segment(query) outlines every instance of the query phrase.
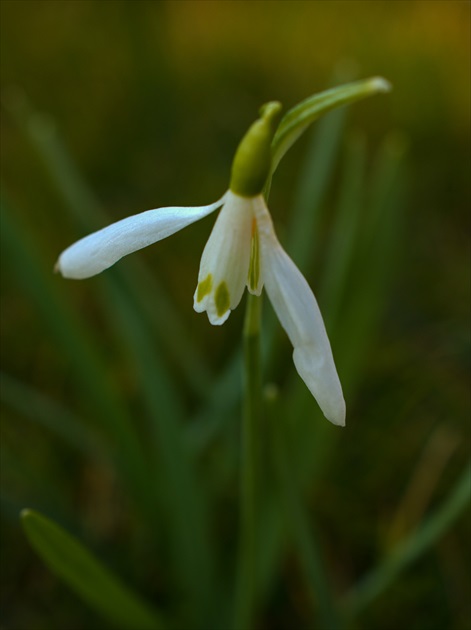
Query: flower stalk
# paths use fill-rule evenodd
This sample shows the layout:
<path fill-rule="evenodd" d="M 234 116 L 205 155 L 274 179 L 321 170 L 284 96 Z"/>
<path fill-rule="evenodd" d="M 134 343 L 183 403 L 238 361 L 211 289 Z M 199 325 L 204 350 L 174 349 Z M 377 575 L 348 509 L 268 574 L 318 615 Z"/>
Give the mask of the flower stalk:
<path fill-rule="evenodd" d="M 262 299 L 249 293 L 247 301 L 243 333 L 244 367 L 244 400 L 241 435 L 240 522 L 240 539 L 237 580 L 235 623 L 236 630 L 246 630 L 251 627 L 256 603 L 256 578 L 257 574 L 256 559 L 257 524 L 259 520 L 257 511 L 259 484 L 259 474 L 258 467 L 260 456 L 261 385 L 260 330 Z"/>

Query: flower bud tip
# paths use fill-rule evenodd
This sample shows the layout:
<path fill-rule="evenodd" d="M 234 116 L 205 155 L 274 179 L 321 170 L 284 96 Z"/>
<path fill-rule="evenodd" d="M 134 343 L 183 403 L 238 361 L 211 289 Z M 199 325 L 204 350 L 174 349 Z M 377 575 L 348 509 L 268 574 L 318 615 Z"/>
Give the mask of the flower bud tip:
<path fill-rule="evenodd" d="M 371 81 L 372 85 L 376 90 L 378 92 L 390 92 L 392 89 L 392 84 L 388 81 L 382 77 L 374 77 Z"/>
<path fill-rule="evenodd" d="M 254 122 L 244 136 L 237 149 L 233 162 L 231 175 L 230 190 L 234 193 L 244 197 L 253 197 L 261 194 L 271 168 L 271 142 L 276 129 L 282 107 L 278 101 L 272 101 L 262 106 L 260 110 L 260 118 Z"/>
<path fill-rule="evenodd" d="M 271 126 L 273 128 L 278 121 L 282 108 L 282 104 L 277 101 L 272 101 L 262 105 L 259 111 L 259 114 L 261 118 L 268 122 Z"/>

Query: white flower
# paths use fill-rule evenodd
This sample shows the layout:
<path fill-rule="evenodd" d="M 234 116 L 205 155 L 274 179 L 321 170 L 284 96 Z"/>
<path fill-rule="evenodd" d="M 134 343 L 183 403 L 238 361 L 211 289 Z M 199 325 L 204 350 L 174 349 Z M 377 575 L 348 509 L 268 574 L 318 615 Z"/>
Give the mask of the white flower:
<path fill-rule="evenodd" d="M 202 255 L 197 286 L 194 296 L 194 307 L 197 312 L 206 311 L 211 324 L 218 325 L 224 323 L 240 301 L 246 286 L 251 293 L 259 295 L 264 285 L 274 309 L 294 348 L 293 359 L 298 372 L 317 401 L 326 417 L 335 424 L 343 426 L 345 422 L 345 405 L 328 338 L 316 300 L 306 280 L 279 243 L 263 196 L 244 197 L 229 190 L 220 200 L 208 206 L 196 207 L 172 207 L 150 210 L 119 221 L 76 242 L 60 255 L 56 267 L 65 278 L 83 279 L 100 273 L 128 254 L 165 238 L 222 207 Z"/>
<path fill-rule="evenodd" d="M 316 300 L 307 282 L 278 242 L 262 191 L 270 171 L 272 159 L 270 146 L 281 107 L 280 103 L 272 102 L 261 108 L 261 117 L 251 126 L 239 145 L 233 163 L 230 188 L 220 200 L 208 206 L 196 207 L 169 207 L 146 211 L 119 221 L 78 241 L 60 255 L 56 267 L 64 277 L 82 279 L 98 274 L 111 266 L 124 256 L 165 238 L 220 208 L 220 212 L 202 255 L 197 286 L 194 296 L 194 309 L 198 312 L 206 311 L 212 325 L 222 325 L 240 302 L 246 285 L 251 294 L 260 295 L 264 286 L 281 323 L 294 347 L 293 358 L 297 370 L 328 419 L 336 425 L 345 426 L 345 405 L 328 338 Z"/>

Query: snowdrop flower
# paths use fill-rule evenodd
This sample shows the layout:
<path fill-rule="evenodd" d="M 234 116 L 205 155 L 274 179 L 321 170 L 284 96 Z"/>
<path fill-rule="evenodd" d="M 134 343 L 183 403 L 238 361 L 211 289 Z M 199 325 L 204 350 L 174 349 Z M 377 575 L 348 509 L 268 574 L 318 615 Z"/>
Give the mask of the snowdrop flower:
<path fill-rule="evenodd" d="M 327 419 L 337 425 L 345 425 L 345 405 L 328 338 L 317 302 L 307 282 L 278 241 L 268 209 L 262 192 L 271 168 L 270 146 L 281 107 L 280 103 L 272 102 L 262 108 L 260 117 L 250 128 L 238 147 L 233 164 L 229 190 L 216 203 L 199 207 L 168 207 L 151 210 L 123 219 L 80 240 L 64 251 L 59 257 L 56 268 L 66 278 L 83 279 L 98 274 L 111 266 L 124 256 L 165 238 L 213 212 L 221 208 L 202 256 L 194 299 L 194 309 L 198 312 L 205 311 L 212 325 L 222 325 L 241 300 L 245 286 L 251 294 L 260 295 L 264 286 L 276 313 L 294 348 L 293 359 L 298 372 L 317 401 Z"/>

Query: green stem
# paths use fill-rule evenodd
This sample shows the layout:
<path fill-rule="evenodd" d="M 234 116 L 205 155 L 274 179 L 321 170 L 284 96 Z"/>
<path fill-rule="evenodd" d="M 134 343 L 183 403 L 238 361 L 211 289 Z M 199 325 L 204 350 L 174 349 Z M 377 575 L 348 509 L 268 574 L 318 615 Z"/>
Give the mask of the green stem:
<path fill-rule="evenodd" d="M 240 537 L 237 592 L 236 597 L 235 624 L 236 630 L 250 630 L 254 613 L 256 586 L 255 582 L 256 570 L 256 552 L 258 480 L 259 442 L 258 435 L 261 407 L 261 375 L 260 342 L 261 298 L 248 294 L 243 336 L 244 342 L 244 401 L 241 443 L 242 447 L 241 472 Z"/>

